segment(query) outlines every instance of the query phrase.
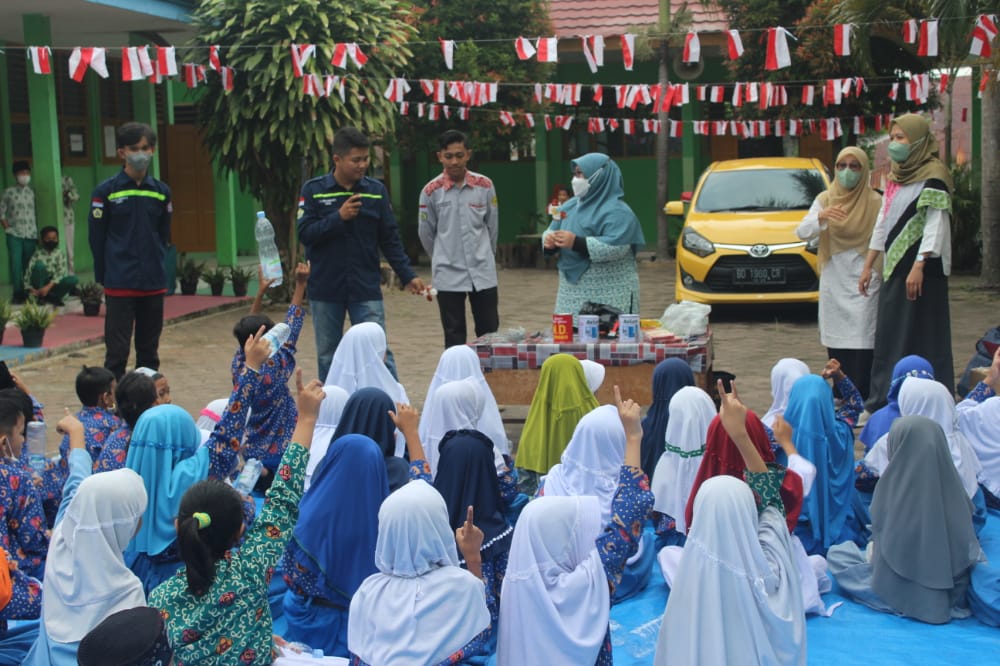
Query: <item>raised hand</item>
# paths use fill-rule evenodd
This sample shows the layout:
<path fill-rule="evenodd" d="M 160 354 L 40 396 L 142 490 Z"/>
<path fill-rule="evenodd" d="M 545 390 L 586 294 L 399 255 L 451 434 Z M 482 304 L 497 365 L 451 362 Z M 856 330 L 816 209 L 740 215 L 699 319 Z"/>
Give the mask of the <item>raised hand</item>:
<path fill-rule="evenodd" d="M 244 350 L 247 367 L 259 372 L 262 363 L 268 358 L 272 351 L 270 342 L 264 339 L 265 331 L 265 326 L 261 325 L 256 334 L 249 336 L 244 346 Z"/>
<path fill-rule="evenodd" d="M 641 467 L 641 450 L 642 428 L 640 416 L 641 409 L 637 402 L 630 399 L 622 400 L 619 385 L 613 386 L 615 403 L 626 434 L 626 447 L 624 461 L 624 465 L 632 467 Z"/>
<path fill-rule="evenodd" d="M 836 359 L 830 358 L 826 364 L 821 374 L 824 379 L 832 379 L 836 382 L 841 381 L 845 376 L 841 368 L 840 362 Z"/>
<path fill-rule="evenodd" d="M 299 418 L 311 418 L 313 421 L 317 417 L 321 402 L 325 399 L 326 395 L 323 389 L 323 385 L 318 379 L 314 379 L 307 384 L 303 385 L 302 373 L 302 369 L 297 367 L 295 375 L 296 379 L 297 400 L 296 400 Z"/>
<path fill-rule="evenodd" d="M 465 560 L 467 569 L 478 578 L 482 578 L 481 559 L 480 551 L 484 537 L 483 532 L 473 523 L 474 509 L 470 504 L 467 509 L 467 517 L 462 526 L 456 530 L 455 537 L 459 550 Z"/>
<path fill-rule="evenodd" d="M 418 410 L 409 405 L 397 403 L 397 408 L 395 412 L 389 410 L 388 414 L 399 431 L 406 436 L 409 432 L 414 432 L 418 429 L 420 415 Z"/>
<path fill-rule="evenodd" d="M 752 441 L 746 428 L 747 409 L 738 396 L 735 379 L 730 383 L 731 391 L 727 393 L 723 383 L 720 379 L 717 383 L 717 390 L 721 400 L 719 416 L 722 425 L 739 450 L 748 469 L 752 472 L 767 472 L 767 467 Z"/>

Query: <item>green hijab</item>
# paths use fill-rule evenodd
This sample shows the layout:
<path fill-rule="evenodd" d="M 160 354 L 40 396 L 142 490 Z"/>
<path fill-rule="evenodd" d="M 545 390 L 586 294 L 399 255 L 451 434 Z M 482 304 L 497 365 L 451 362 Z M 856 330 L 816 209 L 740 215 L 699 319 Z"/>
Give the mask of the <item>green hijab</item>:
<path fill-rule="evenodd" d="M 587 383 L 582 365 L 578 359 L 568 354 L 555 354 L 547 359 L 542 366 L 538 385 L 531 403 L 519 443 L 515 466 L 545 475 L 552 466 L 559 462 L 563 451 L 570 440 L 578 422 L 583 416 L 599 406 Z"/>
<path fill-rule="evenodd" d="M 889 179 L 902 185 L 933 179 L 942 180 L 947 186 L 950 192 L 953 188 L 953 181 L 948 169 L 938 158 L 938 144 L 928 119 L 921 115 L 913 113 L 907 113 L 895 118 L 892 124 L 903 130 L 910 142 L 911 151 L 907 159 L 901 163 L 892 162 Z"/>

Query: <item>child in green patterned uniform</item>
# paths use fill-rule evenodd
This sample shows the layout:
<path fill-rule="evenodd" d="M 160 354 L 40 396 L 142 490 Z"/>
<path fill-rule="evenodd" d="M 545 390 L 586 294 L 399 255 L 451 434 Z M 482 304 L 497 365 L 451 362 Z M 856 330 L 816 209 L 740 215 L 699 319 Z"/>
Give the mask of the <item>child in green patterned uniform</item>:
<path fill-rule="evenodd" d="M 64 298 L 78 285 L 78 278 L 69 272 L 66 256 L 59 248 L 59 235 L 56 227 L 46 226 L 40 232 L 41 246 L 34 251 L 24 273 L 24 283 L 29 293 L 42 301 L 58 306 L 62 306 Z"/>
<path fill-rule="evenodd" d="M 23 303 L 26 297 L 25 286 L 22 279 L 24 270 L 35 249 L 38 234 L 36 220 L 34 191 L 29 185 L 31 178 L 31 167 L 27 161 L 17 161 L 13 163 L 12 170 L 16 184 L 4 190 L 0 202 L 0 224 L 5 229 L 9 263 L 9 275 L 13 293 L 12 303 Z"/>
<path fill-rule="evenodd" d="M 318 379 L 303 388 L 300 369 L 296 376 L 298 392 L 298 420 L 289 445 L 278 467 L 263 510 L 242 547 L 236 553 L 229 550 L 239 542 L 244 526 L 239 493 L 217 479 L 195 483 L 183 496 L 176 521 L 178 548 L 186 566 L 152 592 L 148 603 L 161 610 L 178 664 L 241 664 L 264 665 L 273 663 L 275 646 L 267 595 L 268 583 L 296 523 L 310 445 L 320 403 L 325 396 Z"/>

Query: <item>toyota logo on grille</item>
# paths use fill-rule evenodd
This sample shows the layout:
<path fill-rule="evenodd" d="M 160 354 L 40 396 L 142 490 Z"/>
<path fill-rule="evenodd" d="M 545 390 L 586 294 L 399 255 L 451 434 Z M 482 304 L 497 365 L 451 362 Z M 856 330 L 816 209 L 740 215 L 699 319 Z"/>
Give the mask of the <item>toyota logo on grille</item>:
<path fill-rule="evenodd" d="M 771 254 L 771 250 L 769 246 L 765 244 L 755 244 L 749 248 L 748 252 L 750 256 L 757 258 L 765 258 Z"/>

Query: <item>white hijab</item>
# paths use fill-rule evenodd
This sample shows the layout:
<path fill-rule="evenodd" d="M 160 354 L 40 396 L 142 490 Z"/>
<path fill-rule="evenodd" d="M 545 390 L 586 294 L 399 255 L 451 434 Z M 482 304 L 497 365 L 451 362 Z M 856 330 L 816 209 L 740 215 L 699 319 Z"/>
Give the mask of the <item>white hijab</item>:
<path fill-rule="evenodd" d="M 988 490 L 996 496 L 1000 495 L 1000 397 L 994 395 L 980 404 L 968 399 L 958 405 L 959 427 L 968 438 L 982 466 L 981 479 Z"/>
<path fill-rule="evenodd" d="M 201 410 L 196 420 L 196 425 L 201 433 L 201 445 L 206 444 L 212 433 L 215 427 L 219 422 L 228 404 L 228 397 L 214 400 L 208 403 L 205 408 Z"/>
<path fill-rule="evenodd" d="M 563 452 L 559 463 L 553 466 L 544 478 L 544 496 L 579 496 L 592 495 L 596 497 L 601 509 L 601 525 L 606 526 L 611 523 L 612 504 L 618 488 L 618 483 L 625 452 L 625 432 L 617 408 L 611 405 L 605 405 L 596 408 L 581 418 L 574 431 L 572 438 Z"/>
<path fill-rule="evenodd" d="M 717 414 L 715 405 L 707 393 L 698 387 L 688 386 L 677 391 L 668 403 L 669 419 L 665 434 L 665 449 L 658 461 L 651 484 L 654 495 L 654 510 L 670 516 L 676 521 L 676 530 L 680 533 L 686 532 L 685 510 L 692 487 L 702 460 L 708 427 Z"/>
<path fill-rule="evenodd" d="M 761 419 L 762 423 L 772 429 L 776 416 L 783 415 L 787 405 L 792 386 L 798 378 L 810 374 L 808 366 L 803 362 L 794 358 L 783 358 L 774 365 L 771 371 L 771 389 L 773 402 L 771 406 Z"/>
<path fill-rule="evenodd" d="M 142 583 L 124 563 L 123 553 L 136 531 L 137 525 L 147 506 L 147 495 L 142 478 L 129 468 L 88 476 L 80 484 L 61 520 L 53 529 L 45 569 L 42 616 L 47 634 L 53 642 L 73 643 L 81 640 L 88 632 L 112 613 L 146 604 Z"/>
<path fill-rule="evenodd" d="M 313 473 L 325 455 L 340 419 L 345 405 L 350 395 L 345 389 L 334 385 L 323 386 L 325 397 L 321 403 L 313 433 L 312 444 L 310 448 L 310 454 L 306 469 L 304 481 L 304 491 L 309 489 Z"/>
<path fill-rule="evenodd" d="M 903 382 L 899 395 L 900 416 L 917 415 L 924 416 L 938 423 L 946 435 L 952 459 L 968 497 L 972 498 L 978 490 L 978 475 L 982 469 L 979 460 L 968 439 L 958 428 L 959 420 L 954 398 L 947 388 L 935 380 L 910 376 Z"/>
<path fill-rule="evenodd" d="M 384 499 L 379 512 L 379 524 L 375 560 L 379 572 L 368 577 L 354 594 L 350 606 L 348 625 L 348 648 L 368 664 L 435 664 L 443 661 L 463 647 L 491 624 L 483 582 L 458 566 L 454 534 L 451 530 L 445 501 L 437 491 L 423 480 L 414 480 Z"/>
<path fill-rule="evenodd" d="M 683 551 L 660 628 L 654 664 L 753 664 L 782 666 L 806 663 L 806 627 L 798 570 L 793 562 L 789 533 L 784 518 L 778 510 L 768 506 L 759 517 L 753 493 L 743 480 L 724 475 L 711 478 L 702 484 L 695 499 L 694 512 L 695 520 Z"/>
<path fill-rule="evenodd" d="M 424 412 L 438 389 L 446 382 L 464 379 L 472 379 L 479 387 L 483 400 L 483 406 L 475 429 L 487 436 L 493 443 L 496 450 L 503 454 L 509 454 L 509 443 L 499 409 L 494 396 L 482 372 L 479 357 L 473 349 L 465 345 L 459 345 L 448 348 L 442 353 L 428 389 L 424 404 Z M 423 430 L 420 437 L 424 437 Z"/>
<path fill-rule="evenodd" d="M 599 363 L 586 359 L 579 360 L 583 367 L 586 380 L 589 387 L 592 393 L 596 394 L 604 380 L 606 372 L 605 366 Z"/>
<path fill-rule="evenodd" d="M 610 594 L 607 576 L 595 543 L 602 531 L 598 499 L 592 496 L 574 497 L 555 497 L 545 496 L 530 502 L 523 511 L 515 529 L 500 601 L 497 664 L 501 666 L 522 666 L 526 664 L 562 664 L 589 665 L 596 662 L 607 632 L 610 614 Z"/>
<path fill-rule="evenodd" d="M 440 454 L 439 449 L 440 443 L 447 432 L 454 430 L 476 430 L 486 401 L 480 388 L 473 378 L 451 381 L 438 386 L 433 396 L 424 401 L 424 409 L 421 415 L 419 434 L 432 475 L 436 476 Z M 498 473 L 506 468 L 502 454 L 494 443 L 494 463 Z"/>
<path fill-rule="evenodd" d="M 359 388 L 370 387 L 379 388 L 386 392 L 395 403 L 409 404 L 409 400 L 403 387 L 393 377 L 384 363 L 387 346 L 387 341 L 384 329 L 376 322 L 363 322 L 351 326 L 344 335 L 334 354 L 326 380 L 324 385 L 337 385 L 351 393 Z"/>

